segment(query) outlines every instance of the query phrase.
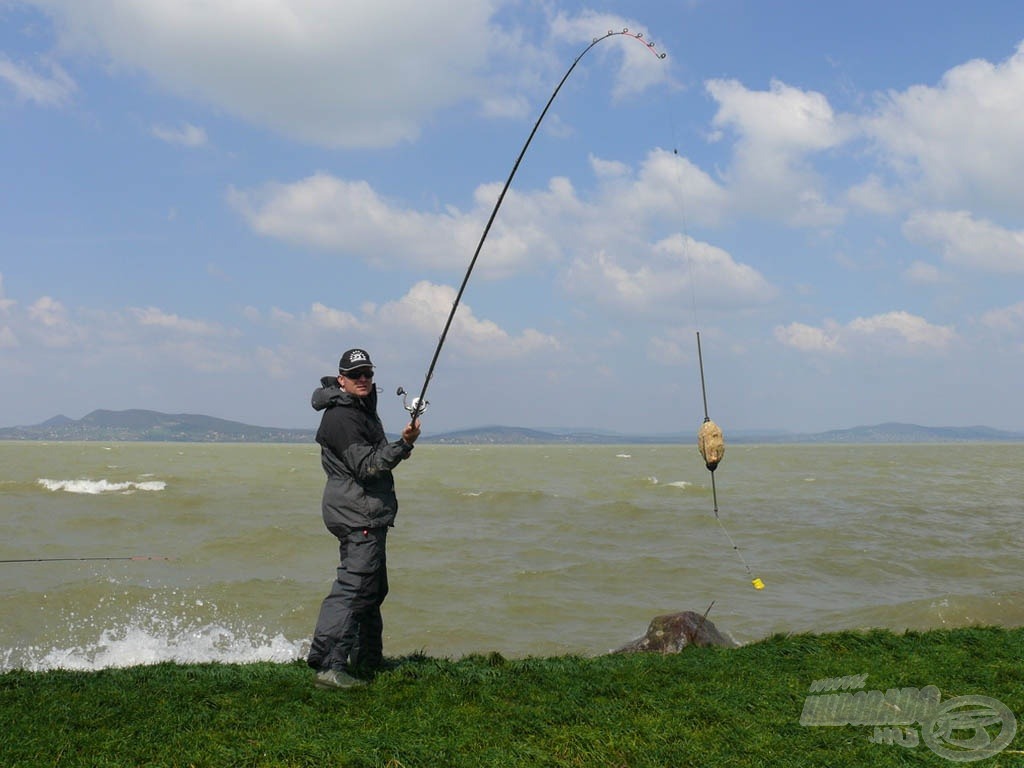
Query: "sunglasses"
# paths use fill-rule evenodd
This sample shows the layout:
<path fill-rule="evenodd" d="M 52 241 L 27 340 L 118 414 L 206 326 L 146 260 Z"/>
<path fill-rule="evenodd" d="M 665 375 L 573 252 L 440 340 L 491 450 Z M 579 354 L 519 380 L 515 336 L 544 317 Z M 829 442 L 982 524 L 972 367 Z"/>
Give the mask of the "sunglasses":
<path fill-rule="evenodd" d="M 372 380 L 374 375 L 373 369 L 360 369 L 353 371 L 342 373 L 344 377 L 354 381 L 360 379 Z"/>

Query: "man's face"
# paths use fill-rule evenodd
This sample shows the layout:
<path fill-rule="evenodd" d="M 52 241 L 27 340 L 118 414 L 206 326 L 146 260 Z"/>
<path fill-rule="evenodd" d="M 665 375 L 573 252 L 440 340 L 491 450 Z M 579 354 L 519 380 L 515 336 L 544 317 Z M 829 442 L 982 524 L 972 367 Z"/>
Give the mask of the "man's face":
<path fill-rule="evenodd" d="M 369 395 L 373 387 L 373 369 L 369 367 L 365 367 L 342 373 L 338 377 L 339 382 L 343 390 L 348 393 L 358 397 L 365 397 Z"/>

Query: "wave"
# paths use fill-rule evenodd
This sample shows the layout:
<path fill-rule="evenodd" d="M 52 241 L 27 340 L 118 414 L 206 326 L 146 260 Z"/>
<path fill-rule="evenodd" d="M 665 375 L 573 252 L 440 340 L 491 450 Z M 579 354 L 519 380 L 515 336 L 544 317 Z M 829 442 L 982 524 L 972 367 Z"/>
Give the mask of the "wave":
<path fill-rule="evenodd" d="M 182 664 L 221 663 L 291 662 L 302 657 L 305 651 L 304 642 L 289 640 L 279 633 L 274 635 L 249 628 L 233 628 L 217 622 L 195 627 L 148 628 L 140 626 L 129 626 L 118 629 L 104 629 L 94 641 L 78 646 L 44 648 L 34 647 L 0 651 L 0 672 L 20 669 L 36 672 L 59 669 L 89 671 L 173 662 Z"/>
<path fill-rule="evenodd" d="M 308 640 L 289 639 L 285 634 L 290 631 L 277 620 L 260 617 L 260 609 L 246 614 L 236 603 L 222 609 L 219 599 L 227 585 L 207 585 L 200 589 L 165 589 L 133 585 L 118 591 L 114 580 L 94 579 L 48 590 L 37 597 L 56 611 L 53 622 L 24 621 L 9 628 L 14 636 L 0 644 L 0 674 L 15 669 L 42 671 L 60 669 L 89 671 L 173 662 L 184 664 L 221 663 L 291 662 L 303 657 L 308 650 Z M 272 583 L 267 590 L 275 603 L 286 603 L 286 597 Z M 240 584 L 231 584 L 231 589 L 237 590 Z"/>
<path fill-rule="evenodd" d="M 107 493 L 116 493 L 129 494 L 138 491 L 152 492 L 165 490 L 167 482 L 156 480 L 150 480 L 138 482 L 132 481 L 112 482 L 106 479 L 94 480 L 85 479 L 67 480 L 54 480 L 46 478 L 41 478 L 36 481 L 49 491 L 62 491 L 71 493 L 97 495 Z"/>

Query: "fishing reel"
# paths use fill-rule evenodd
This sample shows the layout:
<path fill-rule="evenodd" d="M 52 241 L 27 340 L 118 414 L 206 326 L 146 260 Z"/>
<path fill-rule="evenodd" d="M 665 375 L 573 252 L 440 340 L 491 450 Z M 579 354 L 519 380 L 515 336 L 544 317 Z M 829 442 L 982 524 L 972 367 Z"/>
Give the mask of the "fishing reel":
<path fill-rule="evenodd" d="M 407 393 L 403 387 L 399 386 L 397 390 L 396 395 L 403 398 L 403 408 L 415 418 L 424 413 L 429 405 L 429 401 L 423 400 L 419 397 L 414 397 L 410 404 L 407 400 Z"/>

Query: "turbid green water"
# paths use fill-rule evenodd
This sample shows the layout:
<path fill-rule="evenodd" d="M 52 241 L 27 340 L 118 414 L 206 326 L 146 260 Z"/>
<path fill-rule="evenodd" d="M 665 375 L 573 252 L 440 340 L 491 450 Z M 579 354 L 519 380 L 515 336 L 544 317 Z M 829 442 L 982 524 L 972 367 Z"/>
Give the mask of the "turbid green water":
<path fill-rule="evenodd" d="M 826 631 L 866 627 L 921 629 L 975 624 L 1024 625 L 1024 500 L 1024 444 L 961 444 L 897 446 L 731 446 L 716 476 L 720 520 L 739 549 L 737 553 L 714 517 L 709 474 L 691 446 L 422 446 L 397 470 L 401 511 L 389 541 L 390 594 L 384 605 L 386 653 L 394 655 L 422 651 L 438 657 L 496 650 L 509 657 L 602 653 L 642 634 L 653 615 L 681 610 L 710 611 L 708 619 L 743 643 L 778 632 Z M 336 569 L 336 545 L 319 520 L 323 478 L 316 446 L 113 443 L 8 443 L 0 443 L 0 559 L 161 555 L 173 560 L 0 563 L 0 668 L 109 667 L 168 660 L 205 661 L 291 660 L 303 656 L 319 605 Z M 751 587 L 752 575 L 765 581 L 764 591 Z"/>

